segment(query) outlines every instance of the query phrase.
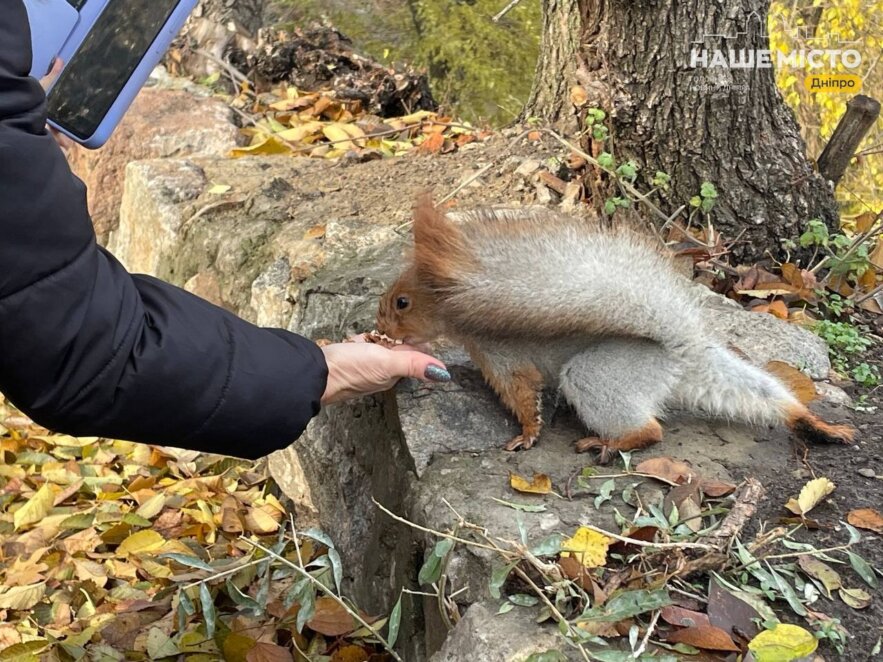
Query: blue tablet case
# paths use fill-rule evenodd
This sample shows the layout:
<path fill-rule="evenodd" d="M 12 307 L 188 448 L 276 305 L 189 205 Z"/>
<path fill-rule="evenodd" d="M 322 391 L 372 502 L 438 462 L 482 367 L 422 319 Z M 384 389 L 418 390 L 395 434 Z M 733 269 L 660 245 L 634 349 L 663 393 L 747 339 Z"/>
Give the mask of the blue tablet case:
<path fill-rule="evenodd" d="M 30 19 L 34 59 L 32 75 L 42 77 L 56 55 L 63 60 L 66 68 L 74 59 L 103 12 L 122 0 L 89 0 L 79 3 L 79 12 L 66 0 L 24 0 Z M 80 135 L 55 120 L 52 113 L 54 87 L 49 89 L 50 107 L 49 124 L 77 142 L 89 148 L 97 148 L 105 143 L 121 120 L 155 67 L 159 63 L 199 0 L 176 0 L 176 4 L 150 45 L 115 97 L 91 135 Z M 56 82 L 56 86 L 65 76 L 64 69 Z M 71 14 L 72 9 L 77 17 Z"/>

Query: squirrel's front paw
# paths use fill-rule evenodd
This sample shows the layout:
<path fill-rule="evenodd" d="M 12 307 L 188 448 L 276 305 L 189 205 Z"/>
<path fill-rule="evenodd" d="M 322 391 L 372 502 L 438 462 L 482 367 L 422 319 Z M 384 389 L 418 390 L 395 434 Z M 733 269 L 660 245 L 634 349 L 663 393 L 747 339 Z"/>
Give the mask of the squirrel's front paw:
<path fill-rule="evenodd" d="M 504 449 L 508 451 L 513 451 L 521 449 L 526 450 L 531 448 L 535 443 L 537 439 L 537 436 L 530 436 L 521 434 L 515 437 L 504 446 Z"/>
<path fill-rule="evenodd" d="M 591 450 L 598 450 L 599 454 L 597 464 L 606 464 L 610 461 L 609 446 L 608 442 L 598 437 L 586 437 L 575 442 L 575 446 L 576 452 L 580 453 L 587 452 Z"/>

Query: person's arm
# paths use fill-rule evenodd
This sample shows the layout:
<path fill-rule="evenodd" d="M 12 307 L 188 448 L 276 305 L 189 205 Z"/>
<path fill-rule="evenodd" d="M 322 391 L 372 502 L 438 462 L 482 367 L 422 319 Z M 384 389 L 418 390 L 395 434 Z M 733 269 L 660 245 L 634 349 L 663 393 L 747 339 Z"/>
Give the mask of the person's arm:
<path fill-rule="evenodd" d="M 323 353 L 312 341 L 284 331 L 258 328 L 182 290 L 149 277 L 129 275 L 113 257 L 97 245 L 87 209 L 84 185 L 72 175 L 60 149 L 46 130 L 45 96 L 38 82 L 28 76 L 31 56 L 27 15 L 21 0 L 6 1 L 0 20 L 0 391 L 34 420 L 54 430 L 81 435 L 97 435 L 178 446 L 244 457 L 258 457 L 295 440 L 319 409 L 329 373 Z"/>

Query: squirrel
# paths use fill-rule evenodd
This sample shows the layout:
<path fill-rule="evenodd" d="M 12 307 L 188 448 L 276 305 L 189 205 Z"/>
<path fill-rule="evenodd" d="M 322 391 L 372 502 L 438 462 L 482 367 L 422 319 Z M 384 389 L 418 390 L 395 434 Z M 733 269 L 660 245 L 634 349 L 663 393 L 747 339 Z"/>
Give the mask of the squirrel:
<path fill-rule="evenodd" d="M 807 440 L 852 443 L 852 427 L 828 424 L 805 407 L 778 378 L 746 361 L 714 339 L 704 327 L 700 301 L 694 285 L 676 271 L 657 240 L 627 223 L 612 227 L 546 210 L 486 209 L 460 213 L 463 222 L 453 223 L 425 194 L 414 207 L 413 252 L 405 271 L 379 301 L 377 331 L 410 344 L 426 343 L 442 335 L 463 345 L 484 377 L 521 424 L 522 432 L 505 445 L 506 450 L 531 449 L 542 429 L 541 394 L 544 386 L 556 387 L 593 435 L 576 441 L 577 452 L 596 450 L 603 464 L 613 452 L 640 449 L 661 441 L 663 432 L 659 420 L 670 409 L 754 424 L 783 424 Z"/>

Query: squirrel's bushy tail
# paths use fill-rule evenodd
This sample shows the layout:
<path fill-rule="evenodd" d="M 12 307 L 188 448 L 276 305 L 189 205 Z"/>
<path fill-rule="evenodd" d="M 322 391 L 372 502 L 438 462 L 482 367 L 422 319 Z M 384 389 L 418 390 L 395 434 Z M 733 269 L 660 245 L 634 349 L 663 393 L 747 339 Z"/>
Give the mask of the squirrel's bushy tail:
<path fill-rule="evenodd" d="M 696 351 L 697 356 L 689 356 L 685 371 L 673 393 L 672 407 L 735 421 L 758 425 L 786 424 L 801 436 L 815 441 L 850 442 L 854 434 L 850 427 L 827 424 L 807 409 L 778 378 L 740 358 L 730 350 L 718 345 L 709 345 Z"/>

